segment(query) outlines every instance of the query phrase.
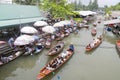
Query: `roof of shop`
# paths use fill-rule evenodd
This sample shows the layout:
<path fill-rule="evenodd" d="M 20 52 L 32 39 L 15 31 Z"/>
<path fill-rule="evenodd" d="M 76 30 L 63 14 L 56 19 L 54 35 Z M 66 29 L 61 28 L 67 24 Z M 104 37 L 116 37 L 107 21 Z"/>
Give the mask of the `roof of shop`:
<path fill-rule="evenodd" d="M 11 4 L 0 4 L 0 28 L 2 28 L 6 26 L 15 25 L 23 23 L 28 23 L 40 20 L 44 20 L 47 18 L 42 17 L 41 13 L 38 8 L 39 7 L 34 6 L 24 5 L 19 5 L 13 4 L 15 5 Z"/>

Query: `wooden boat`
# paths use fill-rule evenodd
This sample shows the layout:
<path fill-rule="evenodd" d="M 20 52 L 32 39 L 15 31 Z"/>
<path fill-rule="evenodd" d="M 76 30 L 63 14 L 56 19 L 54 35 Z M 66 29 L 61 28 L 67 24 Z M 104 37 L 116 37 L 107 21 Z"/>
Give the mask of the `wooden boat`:
<path fill-rule="evenodd" d="M 0 66 L 1 66 L 10 62 L 22 55 L 24 53 L 22 51 L 18 51 L 13 54 L 12 52 L 10 55 L 1 55 L 0 58 Z"/>
<path fill-rule="evenodd" d="M 116 47 L 119 53 L 120 53 L 120 40 L 116 40 Z"/>
<path fill-rule="evenodd" d="M 92 36 L 95 36 L 97 33 L 96 29 L 93 28 L 91 31 Z"/>
<path fill-rule="evenodd" d="M 61 39 L 62 41 L 64 37 L 60 37 L 62 36 L 58 37 L 54 40 L 60 41 Z"/>
<path fill-rule="evenodd" d="M 90 51 L 98 47 L 102 42 L 102 37 L 98 37 L 98 38 L 94 40 L 86 46 L 86 51 Z"/>
<path fill-rule="evenodd" d="M 46 66 L 42 68 L 37 76 L 37 79 L 41 80 L 41 79 L 45 77 L 51 73 L 56 70 L 61 66 L 68 60 L 69 60 L 72 55 L 73 55 L 74 51 L 74 45 L 72 50 L 72 48 L 67 49 L 65 52 L 60 54 L 46 65 Z M 71 45 L 70 44 L 70 46 L 71 46 Z"/>
<path fill-rule="evenodd" d="M 59 53 L 63 50 L 64 46 L 64 42 L 58 42 L 57 45 L 50 49 L 47 54 L 47 55 L 51 56 L 49 55 L 54 55 Z"/>
<path fill-rule="evenodd" d="M 80 28 L 87 28 L 88 30 L 89 26 L 90 25 L 85 25 L 87 24 L 84 25 Z"/>
<path fill-rule="evenodd" d="M 37 43 L 36 45 L 36 49 L 34 53 L 35 54 L 37 54 L 41 52 L 44 48 L 44 47 L 41 43 Z"/>
<path fill-rule="evenodd" d="M 79 27 L 80 29 L 83 28 L 87 28 L 88 30 L 89 26 L 90 25 L 88 25 L 81 23 Z"/>

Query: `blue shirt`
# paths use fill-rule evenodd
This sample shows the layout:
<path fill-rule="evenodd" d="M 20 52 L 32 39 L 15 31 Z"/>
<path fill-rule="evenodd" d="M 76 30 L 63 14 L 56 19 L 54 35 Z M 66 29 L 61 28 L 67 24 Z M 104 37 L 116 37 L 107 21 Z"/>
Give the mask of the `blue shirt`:
<path fill-rule="evenodd" d="M 73 50 L 74 52 L 74 46 L 71 44 L 69 47 L 69 49 Z"/>

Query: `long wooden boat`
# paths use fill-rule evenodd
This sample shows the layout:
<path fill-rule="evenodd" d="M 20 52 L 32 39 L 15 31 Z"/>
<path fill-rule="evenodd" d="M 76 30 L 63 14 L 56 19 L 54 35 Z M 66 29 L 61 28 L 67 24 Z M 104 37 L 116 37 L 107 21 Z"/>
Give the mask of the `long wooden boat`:
<path fill-rule="evenodd" d="M 116 47 L 119 53 L 120 53 L 120 40 L 116 40 Z"/>
<path fill-rule="evenodd" d="M 47 55 L 51 56 L 49 55 L 54 55 L 59 53 L 63 50 L 64 46 L 64 42 L 61 42 L 61 41 L 57 43 L 57 45 L 50 49 L 47 54 Z"/>
<path fill-rule="evenodd" d="M 13 54 L 12 52 L 9 56 L 4 55 L 2 56 L 0 56 L 0 66 L 1 66 L 10 62 L 14 60 L 23 54 L 23 52 L 22 51 L 18 51 Z"/>
<path fill-rule="evenodd" d="M 90 51 L 98 47 L 102 42 L 102 38 L 100 38 L 102 37 L 98 38 L 94 40 L 86 46 L 86 51 Z"/>
<path fill-rule="evenodd" d="M 74 51 L 74 45 L 72 50 L 71 48 L 68 49 L 64 52 L 60 54 L 46 65 L 46 66 L 42 68 L 37 76 L 37 79 L 41 80 L 41 79 L 45 77 L 57 69 L 61 66 L 68 60 L 69 60 L 72 55 L 73 55 Z M 70 46 L 71 46 L 71 45 L 70 44 Z"/>
<path fill-rule="evenodd" d="M 91 31 L 92 36 L 95 36 L 97 33 L 96 29 L 93 28 Z"/>

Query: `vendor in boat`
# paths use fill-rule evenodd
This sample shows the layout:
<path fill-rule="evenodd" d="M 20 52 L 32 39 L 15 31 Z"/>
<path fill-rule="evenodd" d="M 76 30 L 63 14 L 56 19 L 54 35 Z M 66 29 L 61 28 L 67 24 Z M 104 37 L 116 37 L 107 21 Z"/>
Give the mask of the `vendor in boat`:
<path fill-rule="evenodd" d="M 73 53 L 74 50 L 74 47 L 72 43 L 71 43 L 69 47 L 69 51 L 70 49 Z"/>

